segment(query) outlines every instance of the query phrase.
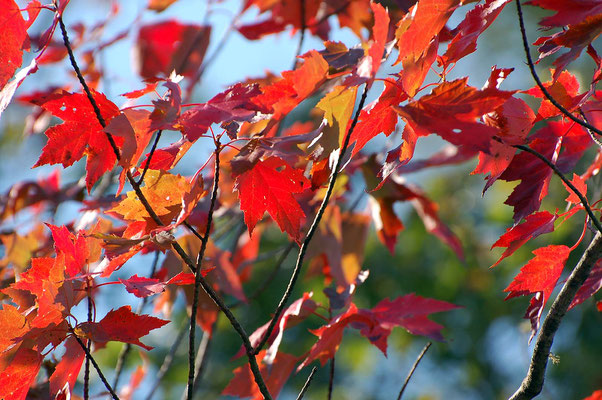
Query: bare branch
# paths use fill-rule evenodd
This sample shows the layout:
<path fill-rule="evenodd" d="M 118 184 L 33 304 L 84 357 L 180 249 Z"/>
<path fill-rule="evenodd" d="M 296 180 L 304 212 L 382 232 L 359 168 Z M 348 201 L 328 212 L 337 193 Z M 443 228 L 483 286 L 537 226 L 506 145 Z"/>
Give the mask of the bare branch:
<path fill-rule="evenodd" d="M 146 398 L 146 400 L 151 400 L 156 390 L 159 386 L 162 380 L 171 366 L 176 352 L 186 333 L 188 325 L 187 323 L 184 323 L 178 332 L 178 334 L 163 362 L 157 374 L 154 384 Z"/>
<path fill-rule="evenodd" d="M 403 394 L 418 365 L 432 344 L 432 342 L 428 342 L 424 347 L 414 363 L 407 376 L 404 382 L 398 395 L 397 400 L 401 400 Z"/>
<path fill-rule="evenodd" d="M 154 141 L 148 156 L 145 164 L 143 168 L 143 171 L 137 183 L 140 186 L 143 182 L 147 171 L 148 171 L 151 160 L 154 154 L 161 136 L 162 134 L 162 130 L 158 130 L 156 133 Z"/>
<path fill-rule="evenodd" d="M 584 208 L 590 219 L 600 233 L 602 233 L 602 225 L 598 219 L 595 216 L 585 197 L 564 175 L 557 167 L 555 164 L 550 161 L 543 155 L 535 150 L 523 145 L 514 145 L 513 147 L 527 152 L 537 157 L 553 170 L 556 175 L 569 187 L 580 200 Z"/>
<path fill-rule="evenodd" d="M 313 379 L 313 377 L 317 370 L 317 367 L 313 367 L 302 389 L 296 399 L 297 400 L 301 400 L 304 396 L 310 385 Z"/>
<path fill-rule="evenodd" d="M 99 376 L 106 389 L 108 390 L 111 396 L 115 400 L 119 400 L 119 398 L 111 386 L 102 372 L 98 364 L 92 355 L 86 344 L 77 335 L 74 331 L 72 327 L 69 327 L 69 329 L 80 346 L 85 353 L 87 359 L 89 359 Z"/>
<path fill-rule="evenodd" d="M 217 200 L 220 169 L 220 157 L 221 145 L 217 140 L 215 151 L 215 163 L 213 187 L 208 214 L 205 232 L 201 240 L 201 247 L 197 258 L 196 267 L 197 265 L 193 295 L 193 300 L 191 310 L 189 337 L 189 368 L 187 398 L 192 399 L 194 390 L 195 368 L 195 341 L 196 317 L 198 306 L 201 273 L 204 256 L 208 242 L 212 223 L 214 208 Z"/>
<path fill-rule="evenodd" d="M 596 261 L 602 257 L 602 234 L 598 232 L 584 253 L 562 288 L 551 307 L 549 312 L 544 321 L 536 342 L 527 375 L 519 388 L 510 398 L 510 400 L 529 400 L 535 397 L 541 392 L 544 383 L 546 367 L 555 335 L 575 295 L 587 278 Z"/>

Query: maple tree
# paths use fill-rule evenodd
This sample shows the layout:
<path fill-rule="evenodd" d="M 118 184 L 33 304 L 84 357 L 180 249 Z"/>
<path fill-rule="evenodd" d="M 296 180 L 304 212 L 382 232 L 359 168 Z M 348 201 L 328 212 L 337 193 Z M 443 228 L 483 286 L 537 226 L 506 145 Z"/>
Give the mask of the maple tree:
<path fill-rule="evenodd" d="M 565 316 L 573 307 L 594 307 L 590 300 L 602 286 L 602 228 L 596 179 L 602 163 L 602 92 L 595 89 L 602 76 L 602 61 L 593 44 L 602 31 L 602 2 L 598 0 L 531 0 L 528 5 L 548 12 L 538 23 L 546 30 L 535 41 L 540 60 L 534 61 L 520 1 L 516 0 L 516 22 L 533 85 L 508 89 L 504 82 L 516 66 L 479 64 L 489 77 L 479 89 L 469 77 L 454 77 L 453 68 L 477 50 L 477 40 L 510 5 L 510 0 L 467 2 L 452 0 L 385 1 L 355 0 L 245 0 L 218 44 L 209 17 L 201 23 L 187 23 L 171 18 L 151 23 L 136 21 L 135 26 L 100 41 L 98 33 L 121 11 L 115 3 L 108 17 L 91 28 L 80 22 L 67 26 L 62 16 L 70 14 L 69 0 L 37 1 L 0 0 L 0 115 L 11 113 L 10 102 L 29 106 L 31 131 L 47 139 L 33 168 L 54 164 L 67 168 L 86 158 L 82 179 L 63 184 L 60 168 L 36 181 L 16 182 L 0 199 L 1 236 L 0 389 L 1 399 L 66 398 L 80 394 L 89 399 L 94 370 L 100 381 L 98 388 L 113 398 L 131 398 L 148 372 L 146 335 L 176 321 L 177 312 L 186 313 L 187 324 L 174 340 L 149 396 L 158 388 L 184 335 L 188 334 L 186 398 L 193 398 L 200 384 L 209 340 L 221 332 L 235 332 L 240 350 L 231 357 L 242 358 L 221 394 L 245 398 L 277 398 L 293 373 L 310 373 L 298 399 L 309 390 L 316 368 L 330 362 L 328 399 L 332 397 L 336 355 L 346 333 L 354 331 L 387 356 L 389 338 L 396 326 L 414 335 L 445 342 L 444 326 L 430 319 L 431 314 L 460 312 L 461 299 L 438 299 L 401 291 L 361 308 L 357 296 L 370 278 L 364 260 L 371 223 L 383 248 L 394 254 L 405 230 L 397 204 L 410 203 L 426 230 L 463 262 L 467 259 L 465 244 L 443 217 L 439 205 L 424 188 L 405 179 L 407 174 L 428 168 L 477 162 L 472 174 L 484 175 L 483 195 L 499 181 L 517 182 L 503 203 L 513 208 L 506 232 L 488 246 L 505 248 L 494 267 L 513 258 L 524 245 L 567 224 L 581 235 L 577 241 L 558 244 L 550 234 L 506 287 L 507 298 L 530 296 L 525 314 L 535 345 L 524 381 L 509 399 L 531 399 L 541 392 L 554 338 Z M 253 77 L 242 76 L 201 104 L 190 101 L 206 70 L 232 34 L 254 42 L 287 31 L 299 36 L 298 50 L 291 69 Z M 134 40 L 139 80 L 119 97 L 107 95 L 99 52 L 130 37 Z M 20 93 L 21 83 L 35 80 L 40 69 L 65 66 L 71 75 L 61 86 Z M 257 316 L 259 328 L 245 323 L 245 312 L 267 291 L 278 293 L 279 301 Z M 112 342 L 124 343 L 110 381 L 96 357 Z M 113 298 L 106 313 L 100 311 L 107 298 L 106 285 L 141 298 L 138 310 Z M 419 143 L 435 134 L 445 146 L 424 160 L 414 157 Z M 140 349 L 141 361 L 124 387 L 118 384 L 133 345 Z M 287 345 L 292 327 L 302 324 L 312 343 L 291 350 Z M 57 207 L 70 200 L 82 208 L 68 223 L 56 225 Z M 206 150 L 190 176 L 180 173 L 181 161 L 201 145 Z M 570 66 L 585 57 L 595 65 L 582 88 Z M 284 289 L 272 281 L 293 251 L 298 252 Z M 350 45 L 331 40 L 333 25 L 352 32 L 356 42 Z M 144 13 L 162 13 L 177 0 L 149 0 Z M 271 254 L 265 245 L 278 230 L 286 243 Z M 563 204 L 549 199 L 556 179 L 564 184 Z M 550 81 L 541 81 L 539 62 L 551 61 Z M 322 47 L 307 49 L 304 40 L 309 34 L 323 40 Z M 154 256 L 150 272 L 128 268 Z M 272 272 L 265 274 L 255 266 L 267 258 Z M 319 284 L 305 285 L 301 276 L 318 276 Z M 291 122 L 291 113 L 306 111 L 303 121 Z M 587 388 L 591 399 L 601 398 L 599 388 Z M 357 208 L 367 196 L 371 214 Z M 390 140 L 385 146 L 375 139 L 382 133 Z M 142 309 L 153 302 L 152 316 Z M 252 12 L 259 15 L 251 22 L 246 18 Z"/>

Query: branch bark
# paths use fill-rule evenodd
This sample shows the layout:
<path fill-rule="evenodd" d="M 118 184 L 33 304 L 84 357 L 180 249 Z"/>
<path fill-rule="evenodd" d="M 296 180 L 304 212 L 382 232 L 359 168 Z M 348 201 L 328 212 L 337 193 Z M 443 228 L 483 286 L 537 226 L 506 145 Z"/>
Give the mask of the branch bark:
<path fill-rule="evenodd" d="M 598 232 L 591 242 L 562 288 L 551 307 L 549 312 L 544 321 L 536 342 L 527 375 L 519 388 L 509 399 L 512 400 L 529 400 L 537 396 L 542 390 L 544 382 L 546 367 L 555 335 L 575 295 L 587 278 L 596 261 L 602 257 L 602 234 Z"/>

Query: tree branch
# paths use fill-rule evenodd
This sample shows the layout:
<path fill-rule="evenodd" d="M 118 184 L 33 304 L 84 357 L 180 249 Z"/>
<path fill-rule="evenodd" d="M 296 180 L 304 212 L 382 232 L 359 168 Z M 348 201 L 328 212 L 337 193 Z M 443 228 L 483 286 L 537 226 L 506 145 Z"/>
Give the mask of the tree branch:
<path fill-rule="evenodd" d="M 118 383 L 124 367 L 127 358 L 131 350 L 132 346 L 130 343 L 125 343 L 122 348 L 121 352 L 119 354 L 115 369 L 115 376 L 113 382 L 113 387 L 116 388 L 118 387 Z M 158 264 L 159 256 L 161 253 L 157 251 L 154 258 L 152 263 L 150 272 L 148 277 L 152 278 L 155 273 Z M 145 297 L 141 299 L 141 300 L 137 308 L 136 314 L 141 314 L 145 306 L 149 302 L 150 297 Z"/>
<path fill-rule="evenodd" d="M 205 232 L 201 240 L 201 247 L 197 257 L 195 283 L 193 293 L 193 300 L 191 310 L 189 337 L 189 367 L 187 395 L 188 399 L 192 399 L 194 389 L 195 367 L 195 342 L 196 316 L 198 307 L 200 280 L 202 276 L 201 270 L 204 257 L 209 238 L 212 223 L 214 208 L 217 200 L 220 169 L 220 155 L 221 147 L 219 141 L 215 142 L 216 147 L 214 152 L 215 156 L 215 163 L 213 187 L 208 214 Z"/>
<path fill-rule="evenodd" d="M 299 62 L 298 58 L 301 54 L 302 48 L 304 42 L 306 27 L 306 7 L 305 0 L 300 0 L 299 4 L 300 6 L 301 31 L 299 40 L 292 67 L 291 69 L 294 70 Z"/>
<path fill-rule="evenodd" d="M 291 278 L 283 296 L 280 301 L 266 332 L 261 341 L 255 348 L 254 353 L 258 354 L 269 338 L 285 307 L 295 285 L 300 273 L 303 261 L 312 238 L 316 231 L 330 199 L 344 158 L 345 153 L 349 144 L 352 133 L 358 121 L 360 113 L 364 105 L 367 96 L 368 88 L 368 84 L 365 84 L 359 104 L 351 125 L 346 135 L 335 165 L 333 169 L 325 196 L 302 244 L 298 256 Z"/>
<path fill-rule="evenodd" d="M 510 400 L 529 400 L 535 397 L 541 392 L 544 382 L 547 363 L 555 335 L 559 327 L 561 322 L 577 292 L 587 278 L 596 261 L 602 257 L 602 234 L 598 232 L 591 242 L 560 291 L 543 323 L 535 345 L 528 372 L 520 387 L 510 398 Z"/>
<path fill-rule="evenodd" d="M 114 400 L 119 400 L 119 398 L 111 386 L 102 372 L 98 364 L 91 354 L 91 353 L 87 346 L 77 334 L 76 334 L 71 326 L 69 326 L 69 329 L 80 346 L 85 353 L 87 359 L 89 359 L 99 376 L 105 387 L 109 392 L 111 396 Z"/>
<path fill-rule="evenodd" d="M 176 352 L 186 333 L 188 324 L 183 324 L 179 331 L 177 336 L 163 362 L 157 374 L 156 379 L 149 393 L 146 398 L 146 400 L 151 400 L 157 388 L 171 366 Z"/>
<path fill-rule="evenodd" d="M 335 362 L 336 358 L 333 354 L 333 356 L 330 360 L 329 377 L 328 388 L 327 395 L 327 399 L 330 400 L 332 399 L 332 395 L 334 386 L 335 368 Z"/>
<path fill-rule="evenodd" d="M 401 400 L 403 394 L 418 365 L 432 344 L 432 342 L 428 342 L 424 347 L 414 363 L 407 376 L 402 386 L 398 395 L 397 400 Z"/>
<path fill-rule="evenodd" d="M 155 139 L 152 146 L 143 169 L 143 171 L 137 183 L 139 186 L 143 183 L 144 179 L 145 176 L 149 168 L 150 163 L 153 156 L 157 147 L 159 141 L 162 134 L 162 130 L 158 130 L 155 136 Z"/>
<path fill-rule="evenodd" d="M 594 224 L 599 232 L 602 233 L 602 225 L 598 219 L 595 216 L 585 197 L 564 175 L 557 167 L 555 164 L 548 160 L 545 156 L 538 152 L 524 145 L 513 145 L 512 147 L 522 150 L 531 154 L 537 157 L 553 170 L 556 175 L 573 191 L 576 196 L 580 199 L 581 203 L 593 224 Z"/>
<path fill-rule="evenodd" d="M 536 71 L 529 49 L 529 42 L 526 33 L 520 0 L 516 0 L 516 5 L 523 45 L 527 61 L 531 74 L 537 85 L 548 100 L 564 115 L 580 125 L 599 135 L 602 135 L 602 131 L 585 121 L 575 116 L 563 106 L 550 94 L 541 81 Z"/>
<path fill-rule="evenodd" d="M 260 390 L 267 400 L 271 398 L 264 381 L 259 370 L 248 335 L 230 310 L 207 281 L 206 281 L 199 272 L 198 276 L 200 280 L 200 284 L 208 295 L 225 315 L 242 340 L 248 356 L 250 367 Z M 63 36 L 64 43 L 68 51 L 72 65 L 85 92 L 95 112 L 96 117 L 103 128 L 106 128 L 106 123 L 95 100 L 92 95 L 88 86 L 84 79 L 73 55 L 64 24 L 60 15 L 58 16 Z M 165 225 L 155 212 L 144 195 L 129 169 L 126 173 L 128 181 L 131 185 L 140 201 L 154 222 L 161 226 Z M 197 273 L 197 268 L 195 263 L 178 243 L 174 241 L 172 246 L 176 252 L 193 272 Z M 117 159 L 120 160 L 121 156 L 111 134 L 105 132 Z"/>
<path fill-rule="evenodd" d="M 311 371 L 305 383 L 296 399 L 297 400 L 301 400 L 304 396 L 310 385 L 317 370 L 317 367 L 314 366 Z"/>

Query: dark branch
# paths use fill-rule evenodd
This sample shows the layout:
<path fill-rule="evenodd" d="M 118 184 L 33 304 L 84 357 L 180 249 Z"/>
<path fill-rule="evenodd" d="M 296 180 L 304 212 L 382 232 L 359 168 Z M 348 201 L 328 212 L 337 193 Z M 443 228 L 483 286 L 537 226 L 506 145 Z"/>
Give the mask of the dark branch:
<path fill-rule="evenodd" d="M 261 342 L 256 347 L 254 351 L 257 355 L 269 338 L 292 293 L 293 289 L 300 274 L 301 269 L 309 244 L 319 225 L 333 191 L 340 169 L 342 165 L 345 153 L 349 145 L 351 135 L 358 121 L 360 113 L 364 105 L 368 91 L 368 84 L 365 84 L 358 108 L 355 114 L 351 125 L 346 135 L 338 157 L 336 164 L 333 169 L 325 196 L 315 217 L 301 246 L 293 272 L 288 285 L 284 294 L 280 301 L 272 319 Z"/>
<path fill-rule="evenodd" d="M 327 397 L 328 400 L 331 400 L 334 386 L 335 368 L 335 360 L 336 360 L 335 356 L 333 356 L 330 361 L 329 375 L 329 379 Z"/>
<path fill-rule="evenodd" d="M 98 364 L 91 354 L 90 350 L 88 348 L 84 342 L 77 335 L 74 331 L 72 327 L 68 327 L 82 349 L 85 353 L 87 359 L 89 359 L 99 376 L 106 389 L 108 390 L 111 396 L 115 400 L 119 400 L 119 398 L 115 392 L 112 388 L 104 375 L 101 370 Z"/>
<path fill-rule="evenodd" d="M 418 365 L 432 344 L 432 342 L 428 342 L 424 347 L 414 363 L 407 376 L 402 386 L 398 395 L 397 400 L 401 400 L 403 394 Z"/>
<path fill-rule="evenodd" d="M 150 163 L 156 149 L 159 141 L 162 134 L 162 130 L 158 130 L 155 136 L 155 140 L 154 141 L 142 172 L 140 177 L 138 181 L 136 182 L 139 187 L 143 182 L 145 176 L 149 168 Z"/>
<path fill-rule="evenodd" d="M 520 0 L 516 0 L 517 11 L 522 39 L 524 49 L 528 65 L 532 76 L 538 86 L 546 98 L 563 114 L 578 124 L 599 135 L 602 135 L 602 131 L 585 121 L 575 116 L 563 106 L 550 94 L 541 81 L 535 69 L 534 63 L 530 54 L 529 43 L 526 33 Z"/>
<path fill-rule="evenodd" d="M 602 225 L 598 219 L 595 216 L 585 197 L 563 174 L 557 167 L 557 166 L 550 161 L 544 156 L 540 153 L 532 149 L 527 146 L 521 145 L 514 145 L 513 147 L 527 152 L 537 157 L 553 170 L 554 172 L 579 198 L 584 208 L 590 219 L 600 233 L 602 233 Z"/>
<path fill-rule="evenodd" d="M 156 390 L 159 386 L 162 380 L 171 366 L 176 352 L 185 335 L 187 331 L 188 324 L 184 323 L 178 332 L 178 334 L 163 362 L 157 374 L 154 384 L 146 398 L 146 400 L 151 400 Z"/>
<path fill-rule="evenodd" d="M 191 310 L 189 338 L 189 368 L 187 396 L 189 400 L 193 398 L 195 371 L 195 342 L 196 316 L 198 307 L 199 295 L 202 273 L 201 274 L 204 256 L 208 242 L 212 223 L 214 209 L 216 202 L 218 193 L 220 168 L 220 156 L 221 146 L 218 140 L 214 151 L 215 159 L 215 163 L 213 189 L 212 191 L 205 232 L 201 240 L 201 247 L 197 258 L 195 282 L 193 294 L 193 300 Z"/>
<path fill-rule="evenodd" d="M 544 382 L 547 363 L 555 335 L 559 327 L 561 322 L 577 292 L 589 275 L 597 260 L 602 257 L 602 233 L 597 233 L 560 291 L 542 325 L 542 327 L 536 342 L 527 375 L 519 388 L 510 398 L 510 400 L 529 400 L 535 397 L 541 392 Z"/>
<path fill-rule="evenodd" d="M 268 288 L 277 275 L 287 257 L 295 245 L 295 242 L 291 242 L 283 249 L 277 249 L 277 252 L 283 251 L 282 253 L 276 262 L 274 267 L 270 273 L 255 291 L 247 297 L 247 301 L 250 302 L 255 299 Z M 248 260 L 242 263 L 238 268 L 241 269 L 246 265 L 261 261 L 273 257 L 273 252 L 266 252 L 261 254 L 256 258 L 252 260 Z M 234 308 L 239 306 L 244 303 L 239 300 L 228 307 Z"/>
<path fill-rule="evenodd" d="M 305 383 L 296 399 L 297 400 L 301 400 L 305 394 L 309 387 L 317 370 L 317 367 L 313 367 Z"/>
<path fill-rule="evenodd" d="M 306 7 L 305 0 L 301 0 L 299 3 L 300 7 L 300 17 L 301 21 L 300 35 L 298 44 L 292 67 L 291 69 L 294 70 L 298 63 L 298 59 L 301 54 L 305 36 L 306 26 Z"/>
<path fill-rule="evenodd" d="M 86 357 L 84 369 L 84 399 L 87 400 L 89 399 L 89 389 L 90 367 L 90 359 L 86 353 Z M 87 302 L 87 321 L 91 323 L 93 318 L 92 313 L 92 307 L 91 290 L 90 286 L 89 281 L 86 282 Z M 91 347 L 92 341 L 88 339 L 86 346 L 89 354 L 91 351 Z"/>
<path fill-rule="evenodd" d="M 131 350 L 132 346 L 130 343 L 125 343 L 118 357 L 115 369 L 115 376 L 113 382 L 113 387 L 117 389 L 119 380 L 124 368 L 126 360 Z M 154 276 L 158 263 L 161 252 L 157 251 L 153 260 L 150 271 L 149 276 L 151 278 Z M 141 314 L 145 306 L 149 302 L 150 297 L 145 297 L 141 299 L 141 300 L 137 308 L 136 314 Z"/>

